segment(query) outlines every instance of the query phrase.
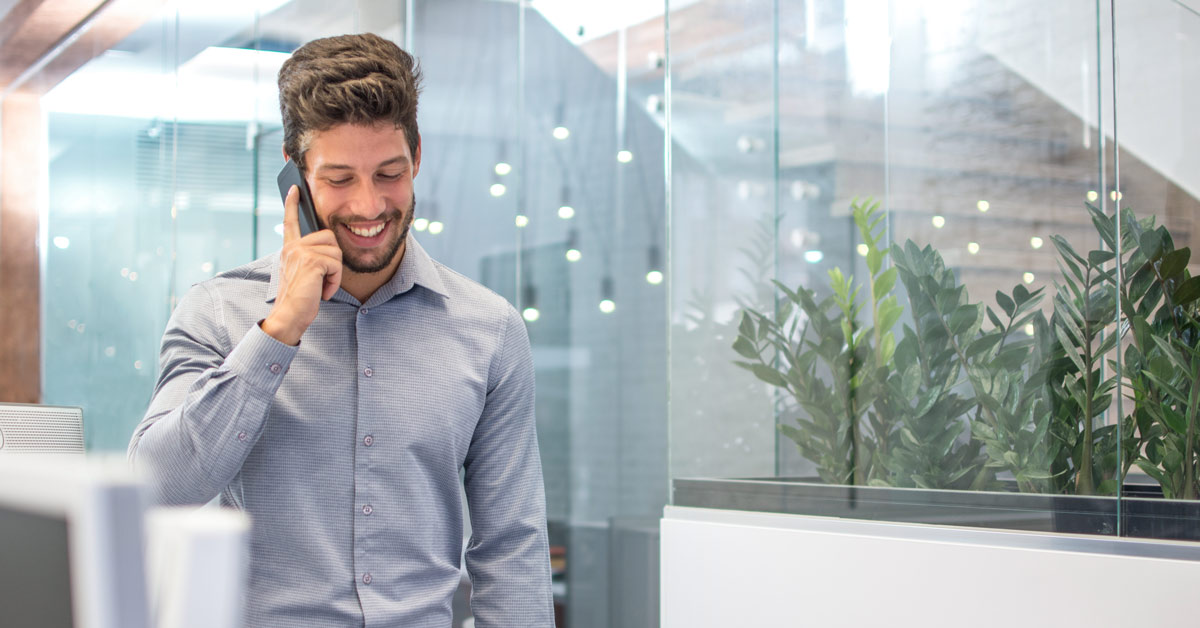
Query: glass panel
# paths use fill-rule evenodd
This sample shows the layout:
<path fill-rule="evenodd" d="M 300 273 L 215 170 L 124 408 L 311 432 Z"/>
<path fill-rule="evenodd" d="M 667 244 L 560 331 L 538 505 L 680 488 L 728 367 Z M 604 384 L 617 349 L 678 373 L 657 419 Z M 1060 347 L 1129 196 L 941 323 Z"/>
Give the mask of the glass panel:
<path fill-rule="evenodd" d="M 177 10 L 165 9 L 139 29 L 51 89 L 42 100 L 52 147 L 49 166 L 49 208 L 44 221 L 52 246 L 47 249 L 43 269 L 43 403 L 83 407 L 86 444 L 89 450 L 124 450 L 152 392 L 157 371 L 158 344 L 175 296 L 175 202 L 177 121 L 183 103 L 177 98 L 180 39 Z"/>
<path fill-rule="evenodd" d="M 770 281 L 776 274 L 777 236 L 773 53 L 775 14 L 771 0 L 757 0 L 733 5 L 717 2 L 679 2 L 669 2 L 671 171 L 670 371 L 671 477 L 768 477 L 776 475 L 775 393 L 733 363 L 740 358 L 731 347 L 737 336 L 740 308 L 747 307 L 770 312 L 775 303 Z"/>
<path fill-rule="evenodd" d="M 1122 321 L 1130 328 L 1123 341 L 1124 373 L 1125 466 L 1131 467 L 1124 486 L 1122 531 L 1127 535 L 1200 540 L 1200 506 L 1197 502 L 1200 441 L 1196 430 L 1200 364 L 1197 341 L 1200 337 L 1199 266 L 1191 251 L 1197 241 L 1195 225 L 1200 187 L 1194 143 L 1198 133 L 1187 114 L 1197 88 L 1180 78 L 1192 74 L 1200 45 L 1200 7 L 1190 1 L 1114 2 L 1116 24 L 1115 61 L 1119 66 L 1116 103 L 1119 177 L 1109 197 L 1122 209 Z"/>
<path fill-rule="evenodd" d="M 667 499 L 665 392 L 665 318 L 662 117 L 654 103 L 662 100 L 663 31 L 660 19 L 618 10 L 605 22 L 568 4 L 536 3 L 524 14 L 523 93 L 520 223 L 520 296 L 527 315 L 535 305 L 539 315 L 528 323 L 538 369 L 540 434 L 550 507 L 551 541 L 564 551 L 565 621 L 570 626 L 655 626 L 658 615 L 657 523 Z"/>
<path fill-rule="evenodd" d="M 885 6 L 857 0 L 818 0 L 802 3 L 739 5 L 735 21 L 718 2 L 681 3 L 671 7 L 672 272 L 671 461 L 675 503 L 980 526 L 1116 534 L 1116 492 L 1128 459 L 1119 458 L 1116 296 L 1110 281 L 1114 244 L 1101 237 L 1114 158 L 1105 154 L 1101 95 L 1112 96 L 1096 4 L 1082 0 L 1054 4 L 894 0 Z M 688 293 L 701 287 L 718 295 L 714 325 L 691 338 L 705 319 L 689 316 Z M 708 206 L 745 212 L 735 225 L 723 224 Z M 761 443 L 777 434 L 777 452 L 764 453 Z M 692 171 L 723 189 L 699 188 Z"/>

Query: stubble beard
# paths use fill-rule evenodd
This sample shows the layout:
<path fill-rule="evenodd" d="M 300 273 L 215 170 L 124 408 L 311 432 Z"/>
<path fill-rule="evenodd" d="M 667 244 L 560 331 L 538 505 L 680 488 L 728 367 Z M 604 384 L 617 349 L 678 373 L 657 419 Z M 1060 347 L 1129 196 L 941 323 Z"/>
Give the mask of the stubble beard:
<path fill-rule="evenodd" d="M 401 247 L 406 240 L 415 214 L 415 191 L 406 212 L 401 209 L 393 208 L 380 219 L 397 222 L 400 226 L 397 235 L 381 247 L 385 253 L 377 256 L 370 252 L 365 255 L 348 242 L 344 242 L 341 230 L 336 226 L 347 221 L 335 219 L 327 226 L 333 229 L 337 237 L 338 243 L 343 253 L 343 266 L 352 273 L 371 274 L 385 270 L 392 262 L 399 252 Z"/>

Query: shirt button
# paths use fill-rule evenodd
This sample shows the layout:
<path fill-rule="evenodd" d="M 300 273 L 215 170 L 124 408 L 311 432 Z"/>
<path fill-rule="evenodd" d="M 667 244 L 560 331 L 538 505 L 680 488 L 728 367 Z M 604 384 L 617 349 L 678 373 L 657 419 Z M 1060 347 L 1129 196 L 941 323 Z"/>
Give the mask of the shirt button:
<path fill-rule="evenodd" d="M 363 583 L 368 585 L 371 583 L 372 579 L 372 575 L 369 573 L 365 573 L 362 577 L 362 581 Z"/>
<path fill-rule="evenodd" d="M 367 516 L 371 515 L 373 512 L 373 508 L 370 504 L 362 506 L 362 510 L 363 514 Z"/>
<path fill-rule="evenodd" d="M 370 447 L 372 446 L 374 441 L 373 436 L 369 435 L 368 435 L 364 437 L 363 442 L 366 447 Z"/>
<path fill-rule="evenodd" d="M 367 315 L 369 310 L 365 307 L 361 308 L 360 307 L 359 314 L 362 315 Z"/>
<path fill-rule="evenodd" d="M 243 431 L 237 434 L 237 437 L 239 441 L 243 441 L 243 442 L 247 440 L 247 433 Z"/>
<path fill-rule="evenodd" d="M 364 375 L 369 378 L 373 376 L 373 369 L 370 367 L 366 367 L 363 372 Z"/>
<path fill-rule="evenodd" d="M 269 370 L 274 374 L 279 374 L 282 370 L 281 364 L 274 363 L 269 366 Z"/>

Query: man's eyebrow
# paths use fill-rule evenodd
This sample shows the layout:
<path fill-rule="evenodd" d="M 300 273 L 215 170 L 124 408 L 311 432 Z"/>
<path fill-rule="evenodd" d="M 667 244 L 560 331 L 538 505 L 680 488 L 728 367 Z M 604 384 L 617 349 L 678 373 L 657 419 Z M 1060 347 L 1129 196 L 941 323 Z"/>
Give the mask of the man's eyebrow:
<path fill-rule="evenodd" d="M 384 161 L 377 165 L 376 168 L 380 168 L 395 165 L 408 165 L 409 161 L 408 157 L 404 155 L 400 155 Z M 322 164 L 318 169 L 319 171 L 332 170 L 353 170 L 352 166 L 344 164 Z"/>

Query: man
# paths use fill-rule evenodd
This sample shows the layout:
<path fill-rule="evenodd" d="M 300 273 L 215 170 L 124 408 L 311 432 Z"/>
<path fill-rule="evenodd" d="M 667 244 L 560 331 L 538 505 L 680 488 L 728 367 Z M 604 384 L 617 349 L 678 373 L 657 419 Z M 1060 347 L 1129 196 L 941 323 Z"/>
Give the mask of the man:
<path fill-rule="evenodd" d="M 360 626 L 449 627 L 462 554 L 461 470 L 474 530 L 464 556 L 473 584 L 472 606 L 478 627 L 553 626 L 543 486 L 535 431 L 532 357 L 524 323 L 513 307 L 492 292 L 433 261 L 409 234 L 415 203 L 413 184 L 422 160 L 416 115 L 420 73 L 412 56 L 377 35 L 354 35 L 315 40 L 298 49 L 279 71 L 285 157 L 295 159 L 310 188 L 321 230 L 302 237 L 298 225 L 298 193 L 294 186 L 285 201 L 284 246 L 280 252 L 195 285 L 176 308 L 162 340 L 160 377 L 150 405 L 129 446 L 130 460 L 147 471 L 160 504 L 203 504 L 219 494 L 222 505 L 244 509 L 253 519 L 247 626 Z"/>

